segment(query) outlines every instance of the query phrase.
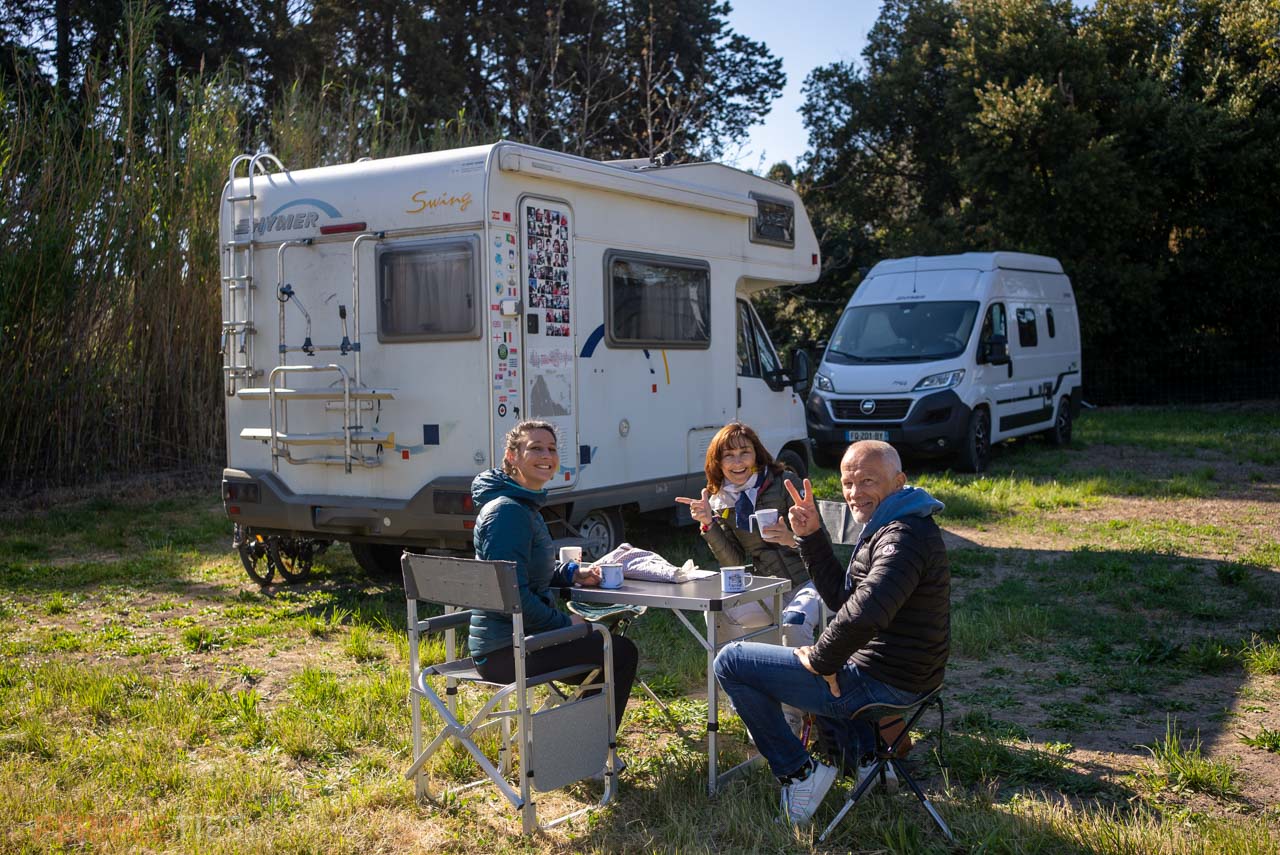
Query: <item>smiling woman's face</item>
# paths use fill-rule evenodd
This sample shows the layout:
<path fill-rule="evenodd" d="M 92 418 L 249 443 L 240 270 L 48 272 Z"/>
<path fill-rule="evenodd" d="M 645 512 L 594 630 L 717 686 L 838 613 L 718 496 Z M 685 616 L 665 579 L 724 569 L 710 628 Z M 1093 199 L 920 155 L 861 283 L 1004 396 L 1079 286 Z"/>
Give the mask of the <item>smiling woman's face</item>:
<path fill-rule="evenodd" d="M 748 483 L 755 473 L 756 461 L 756 455 L 752 444 L 744 437 L 736 437 L 722 453 L 720 459 L 721 468 L 724 480 L 736 486 L 741 487 Z"/>
<path fill-rule="evenodd" d="M 559 455 L 554 434 L 544 429 L 536 429 L 522 436 L 515 451 L 509 451 L 506 458 L 512 478 L 522 486 L 532 490 L 540 490 L 553 478 L 559 467 Z"/>

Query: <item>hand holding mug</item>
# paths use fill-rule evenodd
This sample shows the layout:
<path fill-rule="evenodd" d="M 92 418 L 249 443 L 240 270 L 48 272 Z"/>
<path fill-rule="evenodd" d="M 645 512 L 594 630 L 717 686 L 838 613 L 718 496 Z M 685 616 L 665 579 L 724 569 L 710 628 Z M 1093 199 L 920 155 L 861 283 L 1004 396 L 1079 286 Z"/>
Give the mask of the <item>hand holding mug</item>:
<path fill-rule="evenodd" d="M 689 506 L 690 516 L 701 525 L 710 525 L 712 517 L 712 511 L 709 501 L 709 490 L 703 487 L 700 499 L 677 497 L 675 501 Z"/>
<path fill-rule="evenodd" d="M 598 567 L 590 566 L 592 567 L 580 567 L 574 575 L 574 584 L 583 587 L 598 587 L 601 582 L 601 575 Z"/>
<path fill-rule="evenodd" d="M 821 519 L 814 500 L 810 479 L 806 478 L 803 482 L 803 496 L 799 493 L 790 481 L 784 481 L 784 485 L 793 500 L 793 504 L 788 515 L 791 531 L 797 536 L 806 536 L 817 532 L 821 526 Z"/>
<path fill-rule="evenodd" d="M 760 531 L 761 538 L 766 542 L 796 549 L 797 544 L 793 534 L 784 521 L 778 519 L 774 524 L 762 527 Z"/>

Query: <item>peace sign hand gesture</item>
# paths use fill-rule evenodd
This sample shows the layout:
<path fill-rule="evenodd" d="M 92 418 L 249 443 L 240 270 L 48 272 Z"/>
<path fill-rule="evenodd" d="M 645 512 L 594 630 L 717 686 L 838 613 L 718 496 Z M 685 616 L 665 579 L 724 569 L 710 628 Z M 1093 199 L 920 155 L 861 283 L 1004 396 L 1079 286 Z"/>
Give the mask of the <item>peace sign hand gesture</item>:
<path fill-rule="evenodd" d="M 703 487 L 700 499 L 676 497 L 675 502 L 688 505 L 691 517 L 703 526 L 711 524 L 712 511 L 709 501 L 709 490 Z"/>
<path fill-rule="evenodd" d="M 793 484 L 787 480 L 783 482 L 792 499 L 793 503 L 788 515 L 790 527 L 795 536 L 806 536 L 817 532 L 821 526 L 821 518 L 815 504 L 810 480 L 806 478 L 803 482 L 803 496 L 798 492 Z"/>

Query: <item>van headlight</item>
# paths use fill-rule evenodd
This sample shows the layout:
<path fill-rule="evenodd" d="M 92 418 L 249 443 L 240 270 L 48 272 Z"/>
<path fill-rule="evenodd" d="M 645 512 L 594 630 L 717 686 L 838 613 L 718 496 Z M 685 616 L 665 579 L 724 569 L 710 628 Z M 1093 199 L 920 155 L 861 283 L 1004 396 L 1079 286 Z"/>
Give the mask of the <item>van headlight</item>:
<path fill-rule="evenodd" d="M 957 386 L 962 380 L 965 373 L 964 369 L 960 369 L 927 376 L 918 382 L 913 391 L 939 391 Z"/>
<path fill-rule="evenodd" d="M 815 386 L 819 391 L 834 392 L 833 384 L 830 378 L 821 373 L 815 373 Z"/>

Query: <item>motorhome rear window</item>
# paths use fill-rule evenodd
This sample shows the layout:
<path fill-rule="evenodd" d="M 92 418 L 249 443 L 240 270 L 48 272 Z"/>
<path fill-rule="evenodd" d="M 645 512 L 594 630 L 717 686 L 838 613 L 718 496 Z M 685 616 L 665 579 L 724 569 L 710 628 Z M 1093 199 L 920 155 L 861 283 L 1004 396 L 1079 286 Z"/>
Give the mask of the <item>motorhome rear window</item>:
<path fill-rule="evenodd" d="M 757 202 L 757 216 L 752 220 L 750 240 L 755 243 L 761 243 L 789 248 L 793 248 L 795 244 L 795 207 L 791 202 L 751 192 L 750 196 Z"/>
<path fill-rule="evenodd" d="M 473 236 L 381 247 L 378 256 L 378 339 L 387 342 L 471 338 L 479 336 L 478 259 L 479 240 Z"/>
<path fill-rule="evenodd" d="M 610 346 L 627 347 L 708 348 L 710 340 L 710 306 L 709 267 L 706 262 L 627 253 L 610 252 L 606 256 L 607 279 L 606 306 Z"/>

